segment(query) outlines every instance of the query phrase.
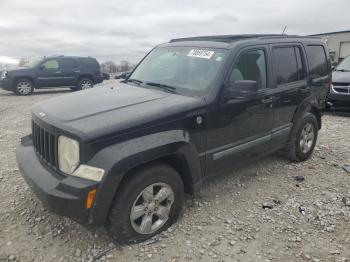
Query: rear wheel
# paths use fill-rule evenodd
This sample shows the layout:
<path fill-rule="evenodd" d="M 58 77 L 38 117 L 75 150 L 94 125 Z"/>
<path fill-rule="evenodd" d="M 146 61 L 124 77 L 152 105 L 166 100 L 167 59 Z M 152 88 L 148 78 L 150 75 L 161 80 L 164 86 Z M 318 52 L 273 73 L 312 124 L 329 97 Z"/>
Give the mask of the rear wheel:
<path fill-rule="evenodd" d="M 298 124 L 293 132 L 288 146 L 287 147 L 287 155 L 290 160 L 298 162 L 307 160 L 312 154 L 317 140 L 318 132 L 318 124 L 315 116 L 311 113 L 306 113 Z"/>
<path fill-rule="evenodd" d="M 131 175 L 130 179 L 123 183 L 115 199 L 106 224 L 106 228 L 113 240 L 121 244 L 131 243 L 135 243 L 146 240 L 168 228 L 172 224 L 176 221 L 182 209 L 184 194 L 183 183 L 178 173 L 172 167 L 162 164 L 153 164 L 136 172 Z"/>
<path fill-rule="evenodd" d="M 78 88 L 76 89 L 80 90 L 84 90 L 92 88 L 94 85 L 93 81 L 91 79 L 87 78 L 81 78 L 78 83 Z"/>
<path fill-rule="evenodd" d="M 15 85 L 15 89 L 14 90 L 17 95 L 21 95 L 24 96 L 32 94 L 34 90 L 34 86 L 32 82 L 28 79 L 23 78 L 16 81 Z"/>

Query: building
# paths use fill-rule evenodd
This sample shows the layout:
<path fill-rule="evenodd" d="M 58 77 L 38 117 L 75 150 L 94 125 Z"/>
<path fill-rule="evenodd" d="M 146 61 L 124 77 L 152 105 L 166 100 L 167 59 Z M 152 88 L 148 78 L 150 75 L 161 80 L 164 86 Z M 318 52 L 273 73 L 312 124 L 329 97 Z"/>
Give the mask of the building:
<path fill-rule="evenodd" d="M 313 36 L 318 36 L 324 39 L 330 49 L 330 54 L 332 61 L 333 65 L 334 64 L 338 63 L 347 56 L 350 55 L 350 30 L 348 31 L 342 31 L 325 33 L 312 35 Z"/>

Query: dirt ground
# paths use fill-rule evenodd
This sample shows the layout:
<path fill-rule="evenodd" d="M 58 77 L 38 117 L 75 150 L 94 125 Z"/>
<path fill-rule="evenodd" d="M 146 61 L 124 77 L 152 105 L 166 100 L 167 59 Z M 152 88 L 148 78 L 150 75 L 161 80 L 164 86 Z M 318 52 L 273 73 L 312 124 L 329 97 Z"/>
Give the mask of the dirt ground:
<path fill-rule="evenodd" d="M 350 261 L 350 175 L 342 168 L 344 164 L 350 164 L 350 109 L 332 111 L 323 117 L 323 125 L 315 151 L 311 159 L 303 163 L 293 163 L 274 155 L 249 165 L 224 176 L 214 178 L 206 182 L 200 195 L 186 201 L 184 214 L 180 220 L 166 232 L 145 243 L 127 246 L 115 246 L 105 234 L 103 229 L 90 231 L 67 218 L 61 217 L 46 211 L 28 187 L 22 178 L 17 167 L 14 150 L 21 137 L 30 132 L 30 107 L 36 102 L 69 92 L 68 90 L 37 92 L 29 97 L 19 97 L 4 91 L 0 91 L 0 261 L 194 261 L 325 261 Z M 294 176 L 303 176 L 305 181 L 296 181 Z"/>

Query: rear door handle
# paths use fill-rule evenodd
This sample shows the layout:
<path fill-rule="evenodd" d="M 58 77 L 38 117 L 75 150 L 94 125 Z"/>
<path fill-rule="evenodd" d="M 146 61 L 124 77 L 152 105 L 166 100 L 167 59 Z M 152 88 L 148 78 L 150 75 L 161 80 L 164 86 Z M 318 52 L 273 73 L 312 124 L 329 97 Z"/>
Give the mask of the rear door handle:
<path fill-rule="evenodd" d="M 261 101 L 264 105 L 265 104 L 273 103 L 273 97 L 272 96 L 270 97 L 262 98 Z"/>

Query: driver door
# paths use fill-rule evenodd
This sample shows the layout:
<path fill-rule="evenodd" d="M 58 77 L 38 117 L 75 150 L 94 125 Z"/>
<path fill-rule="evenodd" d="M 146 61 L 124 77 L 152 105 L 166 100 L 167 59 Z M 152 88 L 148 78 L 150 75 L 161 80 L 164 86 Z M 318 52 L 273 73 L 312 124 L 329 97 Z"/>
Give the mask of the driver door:
<path fill-rule="evenodd" d="M 62 86 L 64 78 L 58 62 L 58 59 L 53 58 L 45 61 L 38 66 L 36 72 L 36 83 L 37 87 L 53 87 Z"/>
<path fill-rule="evenodd" d="M 270 81 L 268 77 L 270 70 L 269 49 L 265 46 L 258 46 L 258 47 L 242 50 L 238 57 L 234 62 L 229 75 L 229 78 L 225 85 L 228 88 L 234 88 L 233 82 L 245 80 L 252 80 L 257 82 L 258 88 L 257 96 L 244 98 L 239 97 L 219 102 L 217 109 L 210 113 L 211 115 L 208 120 L 207 147 L 206 161 L 207 165 L 207 175 L 214 174 L 225 169 L 234 167 L 233 165 L 249 161 L 268 153 L 271 139 L 271 132 L 273 116 L 272 107 L 273 100 L 271 95 L 272 91 Z"/>

